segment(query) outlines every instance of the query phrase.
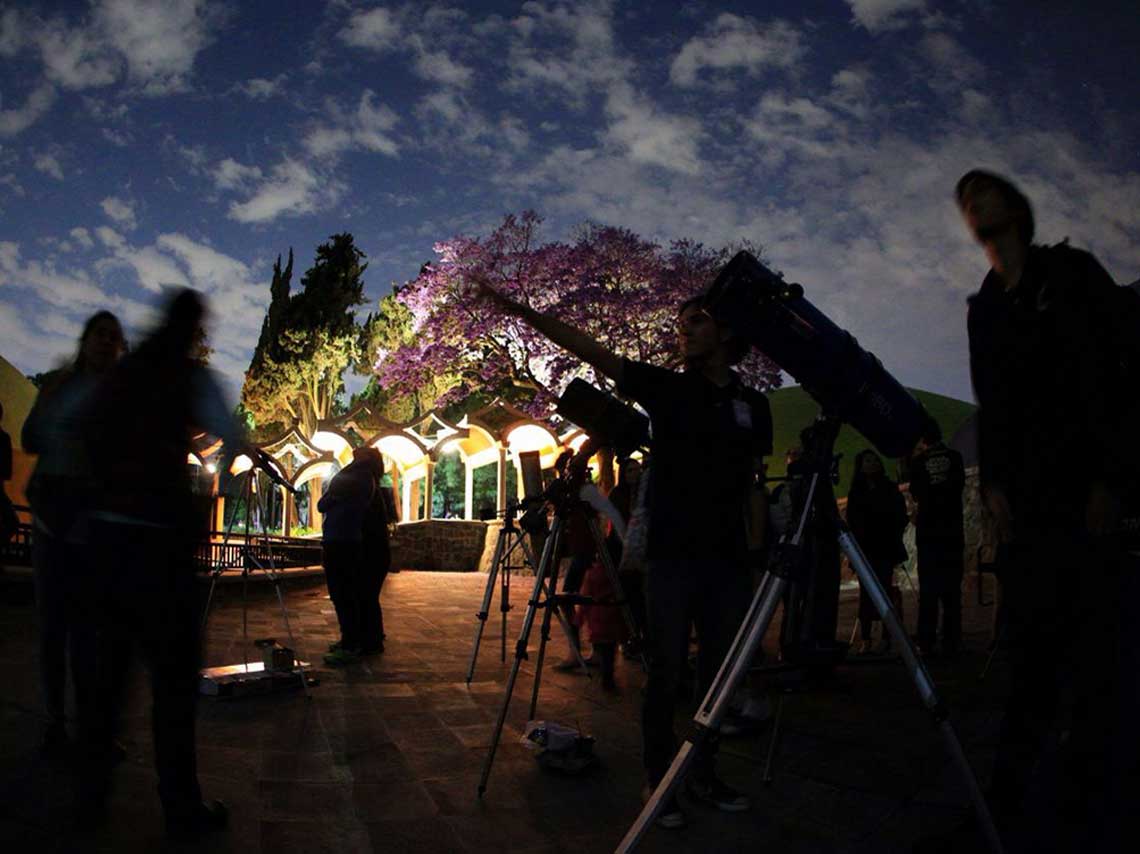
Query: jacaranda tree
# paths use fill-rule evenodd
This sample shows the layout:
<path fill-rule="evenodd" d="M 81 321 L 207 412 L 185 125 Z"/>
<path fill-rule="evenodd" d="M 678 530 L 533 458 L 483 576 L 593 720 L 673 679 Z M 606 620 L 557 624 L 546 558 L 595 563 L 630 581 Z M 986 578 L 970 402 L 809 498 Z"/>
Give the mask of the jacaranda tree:
<path fill-rule="evenodd" d="M 611 385 L 604 377 L 527 326 L 473 295 L 472 281 L 482 278 L 507 295 L 580 328 L 619 355 L 663 366 L 678 367 L 675 326 L 678 305 L 706 287 L 732 252 L 728 249 L 714 250 L 692 241 L 676 241 L 666 248 L 624 229 L 594 225 L 583 226 L 573 242 L 539 242 L 540 217 L 529 211 L 520 216 L 510 215 L 486 238 L 457 237 L 434 246 L 438 259 L 424 267 L 418 277 L 397 289 L 395 299 L 407 309 L 410 321 L 405 339 L 394 346 L 378 346 L 374 353 L 378 383 L 390 393 L 413 394 L 444 377 L 451 379 L 435 403 L 438 407 L 476 393 L 500 394 L 539 416 L 549 413 L 556 397 L 573 378 L 582 377 L 603 388 Z M 780 370 L 768 360 L 753 352 L 738 368 L 747 383 L 762 390 L 780 386 Z"/>

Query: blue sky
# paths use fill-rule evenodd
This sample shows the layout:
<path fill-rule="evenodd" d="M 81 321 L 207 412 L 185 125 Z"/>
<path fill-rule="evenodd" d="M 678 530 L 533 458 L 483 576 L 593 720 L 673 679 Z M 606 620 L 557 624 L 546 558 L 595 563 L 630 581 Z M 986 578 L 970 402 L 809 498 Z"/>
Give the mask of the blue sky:
<path fill-rule="evenodd" d="M 298 279 L 327 235 L 348 229 L 371 260 L 365 277 L 370 300 L 415 275 L 436 242 L 458 233 L 487 233 L 506 212 L 533 208 L 546 217 L 545 237 L 565 238 L 585 219 L 623 226 L 662 241 L 687 236 L 717 245 L 748 239 L 907 384 L 969 399 L 964 303 L 987 269 L 962 227 L 950 196 L 957 176 L 982 165 L 1013 176 L 1035 202 L 1040 240 L 1089 247 L 1121 283 L 1140 279 L 1140 132 L 1135 85 L 1140 23 L 1134 2 L 1055 2 L 1008 3 L 991 0 L 830 0 L 658 3 L 600 0 L 441 4 L 242 0 L 94 0 L 87 2 L 20 2 L 0 4 L 0 353 L 27 373 L 47 369 L 71 351 L 84 317 L 105 306 L 120 314 L 137 337 L 163 287 L 192 284 L 210 294 L 215 308 L 214 364 L 237 389 L 261 324 L 273 258 L 295 248 Z"/>

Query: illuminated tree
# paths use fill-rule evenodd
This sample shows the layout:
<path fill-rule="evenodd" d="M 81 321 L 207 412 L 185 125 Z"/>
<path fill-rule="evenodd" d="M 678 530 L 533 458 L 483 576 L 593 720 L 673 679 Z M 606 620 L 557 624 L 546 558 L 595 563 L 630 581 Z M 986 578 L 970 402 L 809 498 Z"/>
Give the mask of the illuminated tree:
<path fill-rule="evenodd" d="M 524 324 L 471 295 L 472 278 L 485 278 L 502 292 L 538 310 L 551 313 L 584 330 L 617 354 L 659 365 L 678 366 L 675 339 L 676 310 L 680 303 L 705 288 L 731 253 L 729 249 L 713 250 L 691 241 L 676 241 L 666 249 L 625 229 L 590 225 L 581 229 L 574 243 L 539 243 L 539 216 L 530 211 L 518 217 L 511 215 L 485 239 L 458 237 L 434 246 L 439 258 L 393 295 L 407 313 L 408 324 L 400 338 L 372 342 L 379 385 L 391 393 L 418 394 L 428 381 L 436 383 L 438 406 L 478 393 L 500 394 L 538 415 L 549 414 L 554 399 L 571 379 L 579 376 L 606 388 L 608 380 Z M 751 354 L 739 368 L 748 383 L 762 390 L 780 385 L 780 370 L 758 354 Z"/>
<path fill-rule="evenodd" d="M 255 421 L 259 433 L 275 432 L 295 422 L 306 435 L 311 435 L 318 421 L 332 416 L 343 389 L 343 371 L 359 359 L 359 330 L 352 311 L 364 302 L 362 275 L 365 269 L 364 254 L 354 245 L 351 233 L 336 234 L 317 248 L 315 263 L 301 278 L 302 290 L 291 296 L 292 254 L 284 271 L 277 259 L 271 284 L 271 301 L 242 391 L 242 404 Z"/>

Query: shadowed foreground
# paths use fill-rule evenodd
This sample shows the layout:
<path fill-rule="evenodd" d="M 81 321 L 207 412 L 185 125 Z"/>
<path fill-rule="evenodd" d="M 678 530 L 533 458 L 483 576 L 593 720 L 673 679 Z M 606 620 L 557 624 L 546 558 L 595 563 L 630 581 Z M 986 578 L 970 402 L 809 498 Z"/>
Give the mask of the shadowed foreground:
<path fill-rule="evenodd" d="M 402 572 L 389 578 L 384 593 L 387 651 L 348 671 L 319 670 L 321 682 L 307 701 L 300 691 L 232 701 L 203 699 L 199 706 L 199 766 L 204 794 L 225 800 L 231 809 L 231 828 L 202 842 L 202 851 L 287 852 L 611 852 L 640 809 L 639 668 L 618 657 L 619 696 L 602 693 L 599 680 L 545 669 L 538 717 L 579 725 L 596 737 L 599 766 L 579 777 L 543 772 L 518 741 L 529 702 L 532 668 L 525 662 L 487 792 L 481 803 L 474 796 L 531 579 L 515 580 L 507 665 L 499 662 L 498 611 L 489 620 L 475 680 L 469 688 L 464 681 L 485 575 Z M 689 826 L 681 831 L 651 830 L 641 851 L 753 851 L 775 844 L 783 854 L 798 852 L 905 852 L 921 837 L 947 832 L 966 818 L 965 794 L 901 664 L 844 666 L 827 686 L 786 696 L 782 745 L 770 789 L 760 783 L 768 729 L 756 737 L 725 740 L 720 773 L 729 783 L 752 794 L 757 805 L 747 814 L 721 814 L 689 804 Z M 28 585 L 15 585 L 0 610 L 0 659 L 5 685 L 0 726 L 0 846 L 9 851 L 154 851 L 165 846 L 154 775 L 145 681 L 136 677 L 124 738 L 128 759 L 117 770 L 109 827 L 83 836 L 66 833 L 72 809 L 71 781 L 63 764 L 41 760 L 37 749 L 41 728 L 35 658 L 36 619 Z M 985 781 L 992 759 L 1005 672 L 1000 656 L 986 683 L 976 681 L 985 659 L 991 609 L 978 607 L 970 590 L 964 612 L 964 656 L 953 665 L 931 666 L 969 757 Z M 291 580 L 285 594 L 301 654 L 314 661 L 336 635 L 336 621 L 323 586 L 313 579 Z M 224 589 L 208 629 L 207 663 L 241 662 L 240 587 Z M 249 636 L 286 638 L 271 589 L 260 588 L 251 596 Z M 849 634 L 858 591 L 844 590 L 839 635 Z M 912 632 L 915 604 L 908 590 L 906 622 Z M 560 659 L 565 644 L 555 636 L 551 654 Z"/>

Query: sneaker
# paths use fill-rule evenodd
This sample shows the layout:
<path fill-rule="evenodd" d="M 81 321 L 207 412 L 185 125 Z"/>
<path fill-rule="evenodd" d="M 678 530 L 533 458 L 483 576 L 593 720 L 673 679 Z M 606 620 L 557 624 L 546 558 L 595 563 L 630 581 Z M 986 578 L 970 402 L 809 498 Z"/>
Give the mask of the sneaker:
<path fill-rule="evenodd" d="M 696 781 L 690 780 L 687 785 L 687 791 L 690 797 L 699 802 L 726 812 L 738 812 L 745 811 L 751 808 L 751 800 L 747 795 L 736 790 L 715 777 L 708 781 Z"/>
<path fill-rule="evenodd" d="M 360 657 L 360 653 L 353 650 L 342 648 L 327 654 L 323 658 L 325 663 L 333 667 L 340 667 L 349 665 L 357 662 Z"/>
<path fill-rule="evenodd" d="M 664 829 L 680 829 L 685 827 L 687 823 L 685 815 L 678 802 L 676 796 L 672 795 L 663 804 L 655 820 L 656 825 Z M 647 783 L 642 790 L 642 801 L 647 804 L 655 790 Z"/>
<path fill-rule="evenodd" d="M 675 796 L 671 796 L 664 804 L 656 819 L 657 826 L 663 829 L 668 829 L 672 830 L 684 828 L 687 823 L 685 815 L 680 806 Z"/>

